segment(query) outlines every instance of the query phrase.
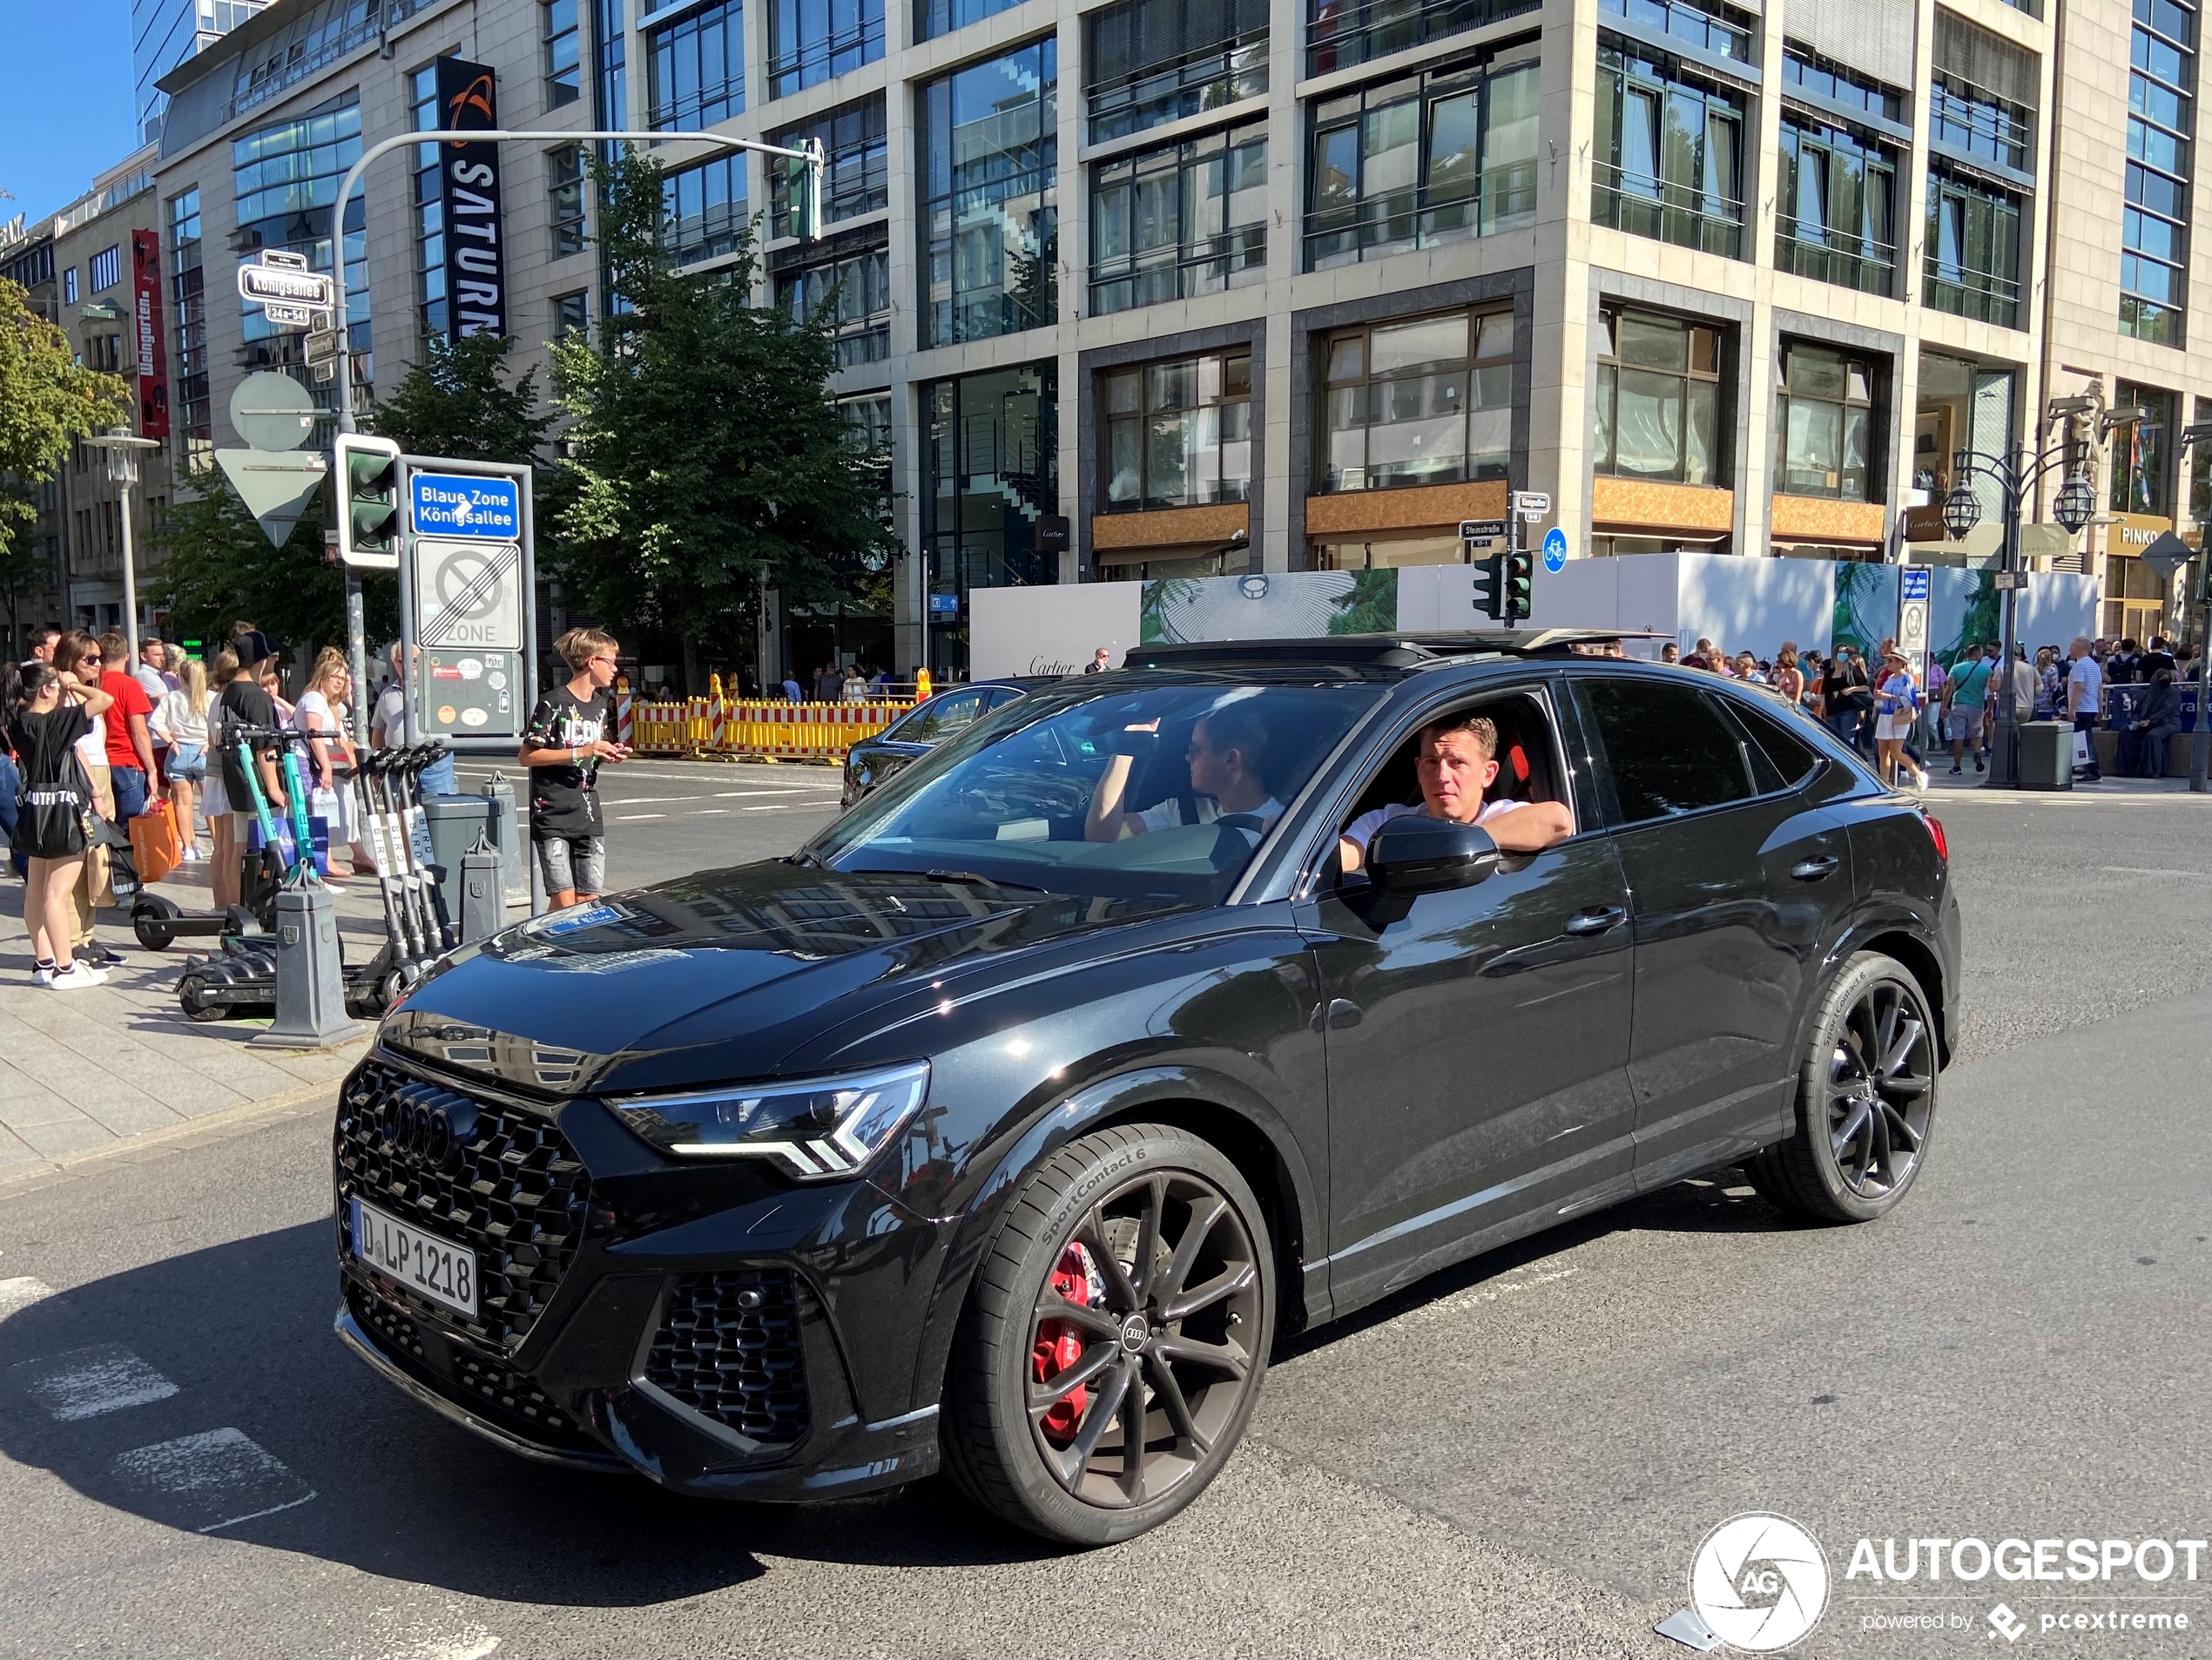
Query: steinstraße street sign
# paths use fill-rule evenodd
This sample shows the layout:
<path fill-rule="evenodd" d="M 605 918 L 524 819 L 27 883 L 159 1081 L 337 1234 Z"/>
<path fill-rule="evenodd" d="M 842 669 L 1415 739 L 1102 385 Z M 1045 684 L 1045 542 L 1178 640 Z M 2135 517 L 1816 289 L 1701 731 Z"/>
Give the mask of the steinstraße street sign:
<path fill-rule="evenodd" d="M 520 494 L 516 480 L 508 477 L 411 471 L 409 476 L 409 510 L 411 529 L 416 536 L 505 541 L 514 541 L 521 536 Z"/>
<path fill-rule="evenodd" d="M 233 392 L 229 407 L 231 425 L 250 448 L 217 449 L 215 459 L 273 546 L 282 546 L 306 512 L 329 469 L 324 455 L 300 449 L 311 435 L 317 415 L 311 395 L 296 380 L 275 371 L 261 371 L 246 377 Z"/>

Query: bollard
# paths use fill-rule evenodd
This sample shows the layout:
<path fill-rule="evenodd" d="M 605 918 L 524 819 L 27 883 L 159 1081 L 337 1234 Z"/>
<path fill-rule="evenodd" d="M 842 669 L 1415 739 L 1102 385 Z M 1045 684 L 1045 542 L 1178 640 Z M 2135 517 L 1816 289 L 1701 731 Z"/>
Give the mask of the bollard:
<path fill-rule="evenodd" d="M 460 941 L 463 945 L 490 935 L 504 925 L 505 909 L 501 851 L 482 834 L 462 855 L 460 863 Z"/>
<path fill-rule="evenodd" d="M 523 845 L 526 839 L 517 819 L 515 790 L 502 774 L 494 772 L 482 792 L 494 803 L 486 833 L 500 856 L 503 902 L 508 905 L 526 904 L 529 897 L 528 874 L 524 861 Z"/>
<path fill-rule="evenodd" d="M 249 1040 L 252 1046 L 300 1049 L 327 1048 L 355 1036 L 363 1029 L 346 1014 L 341 953 L 339 946 L 334 895 L 318 881 L 283 887 L 276 894 L 276 1014 L 270 1029 Z"/>

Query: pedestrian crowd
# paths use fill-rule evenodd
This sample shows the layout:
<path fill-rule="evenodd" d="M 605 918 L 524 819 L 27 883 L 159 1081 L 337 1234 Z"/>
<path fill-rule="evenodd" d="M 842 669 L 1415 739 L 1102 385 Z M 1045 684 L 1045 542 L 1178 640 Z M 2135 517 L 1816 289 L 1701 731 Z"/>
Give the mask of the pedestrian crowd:
<path fill-rule="evenodd" d="M 872 673 L 867 663 L 856 659 L 840 665 L 833 662 L 821 665 L 803 681 L 795 669 L 786 674 L 781 684 L 782 695 L 787 702 L 863 702 L 886 699 L 893 696 L 894 677 L 889 665 L 879 665 Z"/>
<path fill-rule="evenodd" d="M 2106 687 L 2139 683 L 2149 690 L 2114 726 L 2121 771 L 2129 776 L 2163 777 L 2170 736 L 2185 729 L 2181 686 L 2195 680 L 2196 648 L 2155 637 L 2140 651 L 2135 640 L 2078 637 L 2065 646 L 2042 645 L 2030 662 L 2026 646 L 2015 646 L 2010 675 L 2002 674 L 2000 641 L 1966 642 L 1947 669 L 1939 658 L 1929 658 L 1925 678 L 1909 656 L 1886 638 L 1871 655 L 1847 643 L 1826 657 L 1784 640 L 1770 659 L 1741 650 L 1730 653 L 1703 637 L 1687 654 L 1671 641 L 1662 648 L 1661 661 L 1770 688 L 1872 759 L 1885 783 L 1926 787 L 1930 767 L 1916 740 L 1925 730 L 1949 748 L 1950 775 L 1986 772 L 1996 719 L 2008 680 L 2017 721 L 2063 720 L 2087 737 L 2086 763 L 2076 773 L 2082 782 L 2102 779 L 2094 734 L 2106 725 Z"/>

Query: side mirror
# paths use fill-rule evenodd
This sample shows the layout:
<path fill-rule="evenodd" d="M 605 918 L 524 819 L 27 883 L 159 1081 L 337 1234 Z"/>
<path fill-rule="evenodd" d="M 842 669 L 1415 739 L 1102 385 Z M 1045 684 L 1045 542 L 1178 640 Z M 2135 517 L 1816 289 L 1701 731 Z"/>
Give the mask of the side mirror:
<path fill-rule="evenodd" d="M 1490 835 L 1480 827 L 1413 813 L 1388 820 L 1372 837 L 1364 860 L 1377 887 L 1393 894 L 1414 894 L 1473 886 L 1487 879 L 1497 868 L 1502 855 Z"/>

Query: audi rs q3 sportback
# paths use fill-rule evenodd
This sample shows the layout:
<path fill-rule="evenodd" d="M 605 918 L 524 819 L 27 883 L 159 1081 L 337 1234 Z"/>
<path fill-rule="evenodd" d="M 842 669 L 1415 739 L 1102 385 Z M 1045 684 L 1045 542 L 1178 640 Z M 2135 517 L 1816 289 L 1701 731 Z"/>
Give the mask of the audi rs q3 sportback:
<path fill-rule="evenodd" d="M 853 1495 L 946 1470 L 982 1507 L 1054 1540 L 1097 1545 L 1152 1528 L 1200 1494 L 1239 1441 L 1275 1343 L 1501 1244 L 1704 1171 L 1735 1165 L 1784 1210 L 1835 1223 L 1877 1219 L 1902 1199 L 1926 1158 L 1958 1005 L 1959 924 L 1941 827 L 1810 721 L 1713 676 L 1569 651 L 1583 637 L 1526 633 L 1152 648 L 1123 670 L 1035 690 L 923 754 L 790 857 L 704 873 L 528 921 L 452 955 L 411 993 L 343 1086 L 334 1137 L 340 1335 L 368 1365 L 421 1402 L 529 1459 L 638 1473 L 683 1493 L 785 1501 Z"/>

